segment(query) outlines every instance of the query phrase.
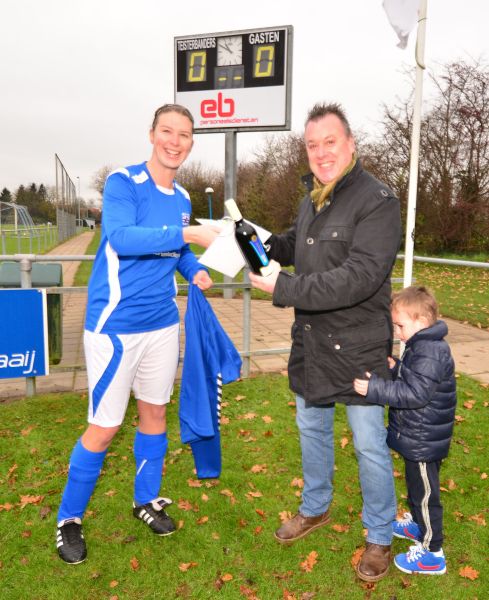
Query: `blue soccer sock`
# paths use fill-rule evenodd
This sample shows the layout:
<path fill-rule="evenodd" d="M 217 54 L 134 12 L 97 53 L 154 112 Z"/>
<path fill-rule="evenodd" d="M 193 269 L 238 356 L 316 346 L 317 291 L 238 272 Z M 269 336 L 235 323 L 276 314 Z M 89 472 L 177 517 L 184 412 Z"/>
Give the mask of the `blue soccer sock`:
<path fill-rule="evenodd" d="M 104 459 L 107 451 L 97 452 L 92 452 L 86 449 L 82 444 L 81 439 L 79 439 L 74 448 L 71 456 L 68 477 L 58 514 L 58 522 L 67 519 L 75 517 L 83 518 L 83 516 L 100 474 Z"/>
<path fill-rule="evenodd" d="M 158 497 L 161 485 L 164 460 L 168 445 L 166 432 L 159 434 L 146 434 L 137 430 L 135 435 L 134 450 L 136 465 L 136 473 L 134 483 L 134 498 L 136 506 L 146 504 Z"/>

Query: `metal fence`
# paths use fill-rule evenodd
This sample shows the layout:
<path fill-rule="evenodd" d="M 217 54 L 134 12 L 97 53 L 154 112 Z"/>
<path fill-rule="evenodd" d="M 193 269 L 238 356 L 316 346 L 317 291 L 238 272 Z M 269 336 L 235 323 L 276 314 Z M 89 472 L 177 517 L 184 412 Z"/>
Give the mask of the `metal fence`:
<path fill-rule="evenodd" d="M 250 373 L 250 360 L 252 356 L 283 354 L 290 352 L 290 346 L 251 351 L 251 285 L 245 271 L 243 282 L 233 283 L 215 283 L 213 287 L 217 289 L 230 290 L 239 289 L 243 290 L 243 349 L 239 352 L 243 359 L 242 375 L 247 378 Z M 11 260 L 19 261 L 21 288 L 32 288 L 31 272 L 33 262 L 94 261 L 95 255 L 48 255 L 21 254 L 9 255 L 0 255 L 0 261 Z M 489 269 L 489 262 L 479 262 L 450 259 L 441 259 L 415 256 L 413 261 Z M 45 287 L 47 293 L 52 294 L 78 293 L 87 291 L 87 287 Z M 85 365 L 72 365 L 68 367 L 53 366 L 51 372 L 59 372 L 85 369 Z M 35 392 L 35 377 L 26 379 L 26 396 L 32 396 Z M 188 290 L 188 284 L 178 284 L 178 290 Z M 403 278 L 393 278 L 392 283 L 401 283 Z M 404 255 L 398 255 L 397 259 L 404 259 Z"/>
<path fill-rule="evenodd" d="M 37 253 L 41 254 L 58 243 L 58 230 L 56 225 L 48 224 L 38 227 L 20 227 L 14 228 L 10 227 L 6 228 L 4 227 L 0 228 L 0 245 L 2 254 L 7 255 L 16 252 L 17 254 L 26 253 L 32 254 Z"/>

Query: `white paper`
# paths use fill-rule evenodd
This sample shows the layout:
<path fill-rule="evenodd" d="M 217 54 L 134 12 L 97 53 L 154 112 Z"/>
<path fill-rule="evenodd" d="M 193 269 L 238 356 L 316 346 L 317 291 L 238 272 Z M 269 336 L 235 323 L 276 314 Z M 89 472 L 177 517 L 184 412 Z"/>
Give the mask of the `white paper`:
<path fill-rule="evenodd" d="M 236 241 L 234 234 L 234 222 L 229 219 L 216 220 L 204 219 L 196 219 L 201 225 L 211 225 L 219 227 L 221 231 L 212 244 L 205 250 L 204 254 L 200 257 L 199 262 L 207 267 L 215 270 L 233 279 L 246 264 L 240 249 Z M 256 229 L 258 236 L 264 244 L 272 233 L 246 219 L 244 220 L 250 224 Z"/>

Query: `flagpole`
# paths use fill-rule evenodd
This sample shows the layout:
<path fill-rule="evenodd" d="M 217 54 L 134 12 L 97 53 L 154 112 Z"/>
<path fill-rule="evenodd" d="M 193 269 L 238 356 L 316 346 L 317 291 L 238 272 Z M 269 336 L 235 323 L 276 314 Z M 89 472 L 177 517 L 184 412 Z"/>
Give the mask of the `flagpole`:
<path fill-rule="evenodd" d="M 409 287 L 412 283 L 415 224 L 419 157 L 422 100 L 424 61 L 424 53 L 427 15 L 427 0 L 420 0 L 416 47 L 415 53 L 416 63 L 415 95 L 414 100 L 413 122 L 411 138 L 410 167 L 406 221 L 405 245 L 404 260 L 404 287 Z"/>

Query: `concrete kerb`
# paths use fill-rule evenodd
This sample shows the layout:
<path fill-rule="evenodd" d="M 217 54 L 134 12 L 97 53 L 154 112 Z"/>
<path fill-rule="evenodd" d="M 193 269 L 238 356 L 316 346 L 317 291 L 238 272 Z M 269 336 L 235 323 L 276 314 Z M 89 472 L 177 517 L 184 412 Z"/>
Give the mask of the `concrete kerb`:
<path fill-rule="evenodd" d="M 87 389 L 86 374 L 84 370 L 68 370 L 71 366 L 84 363 L 83 350 L 83 329 L 86 301 L 86 292 L 64 294 L 63 307 L 63 355 L 60 367 L 68 368 L 67 372 L 52 372 L 49 376 L 37 378 L 36 387 L 37 393 L 76 391 L 81 393 Z M 451 346 L 458 371 L 489 385 L 489 331 L 458 322 L 450 319 L 446 319 L 449 329 L 448 341 Z M 290 347 L 290 332 L 293 319 L 293 309 L 278 309 L 267 300 L 253 300 L 251 312 L 251 350 Z M 243 322 L 243 303 L 241 299 L 225 299 L 221 297 L 209 297 L 209 301 L 222 325 L 239 350 L 242 346 Z M 251 358 L 251 373 L 280 372 L 287 371 L 288 354 L 255 356 Z M 50 253 L 56 255 L 84 255 L 94 233 L 90 231 L 81 234 L 60 245 Z M 25 396 L 25 379 L 2 379 L 0 383 L 0 401 Z M 72 286 L 74 278 L 79 262 L 63 261 L 63 284 L 67 287 Z M 178 296 L 177 300 L 182 320 L 185 312 L 186 298 Z M 182 323 L 182 348 L 184 342 L 183 327 Z"/>

